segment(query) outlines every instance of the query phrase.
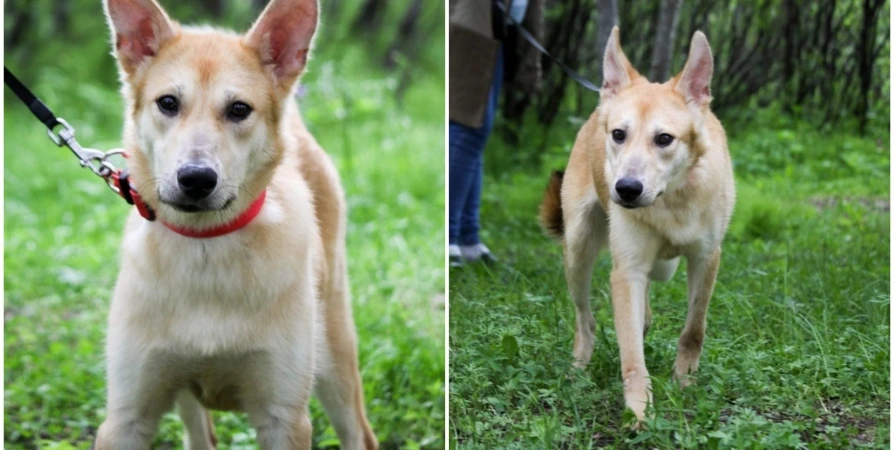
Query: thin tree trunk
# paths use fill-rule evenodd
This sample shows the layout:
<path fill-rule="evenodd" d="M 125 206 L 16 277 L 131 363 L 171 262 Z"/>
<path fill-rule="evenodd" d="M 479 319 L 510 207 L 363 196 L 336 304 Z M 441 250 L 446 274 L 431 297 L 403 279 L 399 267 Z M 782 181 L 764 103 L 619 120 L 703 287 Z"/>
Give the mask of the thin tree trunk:
<path fill-rule="evenodd" d="M 678 25 L 680 9 L 682 5 L 682 0 L 662 0 L 656 28 L 655 41 L 652 54 L 650 72 L 650 77 L 653 81 L 662 82 L 666 80 L 669 76 L 671 58 L 677 25 Z"/>
<path fill-rule="evenodd" d="M 864 136 L 867 120 L 867 115 L 869 110 L 873 68 L 875 61 L 876 32 L 880 10 L 884 4 L 884 0 L 864 0 L 863 7 L 863 18 L 858 49 L 858 58 L 860 69 L 859 73 L 860 81 L 860 102 L 856 112 L 858 117 L 860 134 Z"/>
<path fill-rule="evenodd" d="M 598 64 L 598 71 L 599 77 L 597 78 L 601 84 L 602 78 L 602 56 L 604 53 L 607 42 L 612 29 L 615 25 L 619 25 L 619 13 L 617 0 L 598 0 L 596 11 L 597 17 L 596 47 L 599 53 Z"/>
<path fill-rule="evenodd" d="M 353 21 L 353 29 L 363 34 L 370 34 L 379 30 L 384 14 L 385 9 L 388 3 L 383 0 L 364 0 L 364 1 Z"/>
<path fill-rule="evenodd" d="M 422 0 L 414 0 L 405 12 L 398 27 L 398 31 L 394 41 L 387 52 L 384 63 L 384 67 L 390 70 L 396 68 L 398 57 L 402 53 L 406 54 L 415 42 L 419 42 L 415 38 L 418 20 L 422 9 Z"/>
<path fill-rule="evenodd" d="M 224 8 L 223 2 L 220 0 L 204 0 L 200 3 L 202 3 L 206 11 L 208 11 L 214 18 L 218 18 L 222 17 Z"/>

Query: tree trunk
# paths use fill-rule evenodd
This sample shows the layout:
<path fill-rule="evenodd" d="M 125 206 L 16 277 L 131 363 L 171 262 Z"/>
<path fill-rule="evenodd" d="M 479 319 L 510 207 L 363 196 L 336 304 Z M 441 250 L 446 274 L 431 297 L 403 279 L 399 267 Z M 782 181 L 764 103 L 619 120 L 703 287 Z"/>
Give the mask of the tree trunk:
<path fill-rule="evenodd" d="M 679 14 L 682 3 L 682 0 L 662 0 L 656 28 L 655 38 L 651 61 L 650 72 L 650 80 L 658 82 L 663 82 L 669 77 L 671 58 L 675 36 L 675 32 L 679 21 Z"/>
<path fill-rule="evenodd" d="M 371 34 L 379 30 L 387 3 L 383 0 L 364 0 L 364 1 L 353 21 L 353 29 L 363 34 Z"/>
<path fill-rule="evenodd" d="M 220 0 L 204 0 L 200 3 L 202 3 L 205 10 L 211 14 L 213 18 L 218 18 L 222 17 L 224 8 L 223 2 Z"/>
<path fill-rule="evenodd" d="M 597 73 L 599 74 L 598 80 L 602 80 L 602 58 L 612 29 L 615 25 L 619 25 L 619 13 L 617 0 L 598 0 L 596 11 L 597 15 L 597 32 L 596 47 L 599 53 L 598 64 L 599 69 Z"/>
<path fill-rule="evenodd" d="M 872 83 L 872 74 L 875 64 L 877 27 L 880 11 L 884 4 L 884 0 L 864 0 L 863 7 L 863 16 L 858 51 L 860 86 L 860 102 L 856 112 L 859 124 L 859 131 L 861 135 L 865 135 L 867 117 L 870 106 L 870 98 Z"/>
<path fill-rule="evenodd" d="M 417 42 L 416 37 L 417 25 L 422 7 L 422 0 L 414 0 L 404 13 L 399 25 L 397 34 L 386 55 L 384 63 L 384 67 L 389 70 L 393 69 L 397 66 L 399 55 L 410 53 L 409 49 L 413 48 L 413 44 Z"/>

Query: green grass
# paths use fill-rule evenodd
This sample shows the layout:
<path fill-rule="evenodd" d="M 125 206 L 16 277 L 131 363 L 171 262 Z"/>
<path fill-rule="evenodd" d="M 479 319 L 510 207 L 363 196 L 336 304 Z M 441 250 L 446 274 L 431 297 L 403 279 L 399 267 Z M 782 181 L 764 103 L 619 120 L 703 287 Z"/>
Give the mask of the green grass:
<path fill-rule="evenodd" d="M 355 45 L 317 53 L 303 82 L 308 92 L 300 104 L 309 127 L 339 166 L 349 202 L 349 268 L 360 347 L 360 360 L 369 418 L 383 448 L 444 448 L 444 244 L 444 91 L 443 66 L 417 70 L 403 98 L 396 97 L 399 76 L 383 74 L 367 60 L 362 47 Z M 5 113 L 5 448 L 87 449 L 104 416 L 105 390 L 103 354 L 106 316 L 118 265 L 118 247 L 128 206 L 104 187 L 101 181 L 79 167 L 69 151 L 53 147 L 40 124 L 9 94 Z M 115 84 L 99 86 L 67 78 L 61 70 L 48 69 L 39 80 L 25 80 L 60 115 L 76 126 L 81 144 L 105 149 L 119 146 L 122 107 Z M 242 413 L 214 413 L 221 449 L 255 449 L 255 436 Z M 335 433 L 315 400 L 312 404 L 315 448 L 337 447 Z M 172 413 L 165 418 L 152 448 L 181 448 L 182 425 Z"/>
<path fill-rule="evenodd" d="M 643 432 L 635 433 L 626 428 L 617 342 L 612 321 L 608 279 L 610 260 L 605 252 L 597 262 L 590 297 L 597 319 L 596 345 L 591 363 L 584 371 L 571 370 L 574 312 L 564 281 L 560 244 L 544 238 L 536 223 L 536 212 L 550 169 L 564 167 L 576 131 L 572 127 L 551 133 L 556 143 L 547 147 L 542 169 L 523 171 L 504 170 L 522 150 L 496 142 L 486 152 L 490 176 L 485 181 L 482 215 L 483 238 L 500 260 L 495 266 L 469 266 L 450 271 L 450 446 L 465 449 L 514 448 L 755 448 L 889 448 L 889 137 L 885 129 L 863 139 L 842 132 L 824 133 L 769 110 L 746 118 L 743 127 L 727 124 L 737 176 L 738 201 L 708 318 L 708 331 L 696 385 L 682 391 L 671 379 L 676 343 L 686 315 L 685 266 L 669 283 L 654 284 L 650 293 L 654 320 L 645 344 L 646 362 L 652 377 L 655 414 Z"/>

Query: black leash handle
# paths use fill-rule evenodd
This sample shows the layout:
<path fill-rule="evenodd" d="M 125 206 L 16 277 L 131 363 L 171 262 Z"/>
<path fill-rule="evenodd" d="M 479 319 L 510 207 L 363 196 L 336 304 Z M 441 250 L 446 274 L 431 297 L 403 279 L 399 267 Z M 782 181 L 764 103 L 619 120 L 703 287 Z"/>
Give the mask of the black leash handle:
<path fill-rule="evenodd" d="M 536 49 L 546 56 L 556 64 L 569 76 L 578 83 L 587 89 L 599 93 L 601 89 L 596 85 L 582 76 L 549 53 L 536 39 L 532 34 L 519 23 L 515 21 L 505 9 L 504 5 L 500 1 L 496 1 L 496 6 L 503 11 L 505 17 L 507 17 L 513 25 L 517 27 L 520 35 L 526 40 Z"/>
<path fill-rule="evenodd" d="M 49 130 L 53 130 L 60 123 L 56 117 L 49 108 L 26 87 L 4 66 L 4 82 L 26 105 L 29 109 Z"/>

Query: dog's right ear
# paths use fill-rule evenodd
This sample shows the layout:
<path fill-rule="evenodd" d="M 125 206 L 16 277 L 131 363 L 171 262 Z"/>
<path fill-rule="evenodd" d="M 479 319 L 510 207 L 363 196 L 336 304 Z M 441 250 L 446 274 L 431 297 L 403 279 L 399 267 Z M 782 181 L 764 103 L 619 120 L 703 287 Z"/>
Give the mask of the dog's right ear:
<path fill-rule="evenodd" d="M 629 61 L 621 48 L 619 28 L 616 25 L 612 30 L 605 50 L 603 66 L 603 84 L 600 90 L 600 98 L 603 100 L 609 99 L 628 86 L 635 80 L 641 76 L 638 73 Z"/>
<path fill-rule="evenodd" d="M 111 30 L 115 55 L 123 71 L 129 76 L 133 76 L 144 63 L 156 55 L 162 45 L 176 34 L 176 26 L 168 17 L 162 8 L 153 0 L 104 0 L 105 10 Z"/>

